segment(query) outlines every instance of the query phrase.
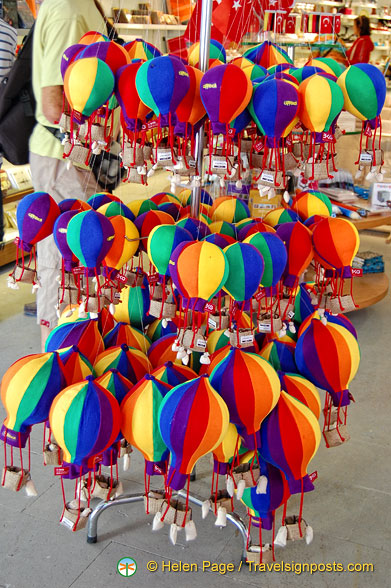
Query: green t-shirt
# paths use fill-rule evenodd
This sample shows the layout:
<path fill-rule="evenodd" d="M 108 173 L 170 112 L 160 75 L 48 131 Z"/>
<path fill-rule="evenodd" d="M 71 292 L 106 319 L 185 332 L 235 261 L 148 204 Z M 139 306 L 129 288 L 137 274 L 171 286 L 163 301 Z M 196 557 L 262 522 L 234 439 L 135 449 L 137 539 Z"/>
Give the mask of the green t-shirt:
<path fill-rule="evenodd" d="M 36 110 L 37 123 L 30 139 L 30 151 L 41 156 L 47 156 L 62 159 L 63 150 L 60 141 L 41 125 L 55 126 L 45 118 L 42 111 L 41 88 L 50 86 L 63 85 L 60 67 L 62 55 L 66 48 L 78 42 L 82 35 L 91 30 L 106 34 L 106 25 L 93 0 L 44 0 L 39 11 L 34 32 L 33 67 L 33 88 L 37 103 Z"/>

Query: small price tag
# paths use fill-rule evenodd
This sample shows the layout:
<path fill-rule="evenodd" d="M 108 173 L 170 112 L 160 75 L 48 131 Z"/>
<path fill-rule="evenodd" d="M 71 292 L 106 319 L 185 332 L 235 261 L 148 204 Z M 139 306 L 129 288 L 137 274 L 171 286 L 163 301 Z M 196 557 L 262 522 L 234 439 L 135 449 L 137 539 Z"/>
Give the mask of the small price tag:
<path fill-rule="evenodd" d="M 15 245 L 20 245 L 21 241 L 22 240 L 18 237 L 17 236 L 14 240 Z"/>
<path fill-rule="evenodd" d="M 251 333 L 251 335 L 244 335 L 240 336 L 240 343 L 252 343 L 254 341 L 254 337 Z"/>
<path fill-rule="evenodd" d="M 196 167 L 196 163 L 194 159 L 191 159 L 187 160 L 188 165 L 190 168 L 194 168 Z"/>
<path fill-rule="evenodd" d="M 217 322 L 210 318 L 208 320 L 208 324 L 210 328 L 215 329 L 217 328 Z"/>
<path fill-rule="evenodd" d="M 351 269 L 353 277 L 362 277 L 363 275 L 363 269 L 361 268 L 353 268 Z"/>
<path fill-rule="evenodd" d="M 164 152 L 158 152 L 157 155 L 157 160 L 160 161 L 170 161 L 172 160 L 172 156 L 171 151 L 165 152 L 167 151 L 162 151 Z"/>
<path fill-rule="evenodd" d="M 112 298 L 120 300 L 120 296 L 121 296 L 120 292 L 115 292 L 114 295 L 114 297 Z"/>
<path fill-rule="evenodd" d="M 269 183 L 274 184 L 275 179 L 274 177 L 274 173 L 269 172 L 267 171 L 263 171 L 261 177 L 261 181 L 263 181 Z"/>
<path fill-rule="evenodd" d="M 256 293 L 254 297 L 257 302 L 258 300 L 258 302 L 262 299 L 264 295 L 262 291 L 260 291 Z"/>
<path fill-rule="evenodd" d="M 250 127 L 252 128 L 247 129 L 247 134 L 248 136 L 252 136 L 256 134 L 257 133 L 257 129 L 254 127 Z"/>
<path fill-rule="evenodd" d="M 310 474 L 309 475 L 309 480 L 310 478 L 311 482 L 314 482 L 318 477 L 318 473 L 319 472 L 315 471 Z"/>
<path fill-rule="evenodd" d="M 205 312 L 214 313 L 216 312 L 216 308 L 215 305 L 210 302 L 207 302 L 204 307 L 204 310 Z"/>
<path fill-rule="evenodd" d="M 158 466 L 155 464 L 154 463 L 153 469 L 154 473 L 161 475 L 164 473 L 162 469 Z"/>
<path fill-rule="evenodd" d="M 221 159 L 213 158 L 212 161 L 212 166 L 211 164 L 212 169 L 221 169 L 226 170 L 227 168 L 227 163 L 226 159 L 222 158 Z"/>
<path fill-rule="evenodd" d="M 206 348 L 206 341 L 202 339 L 197 339 L 196 341 L 196 345 L 197 347 Z"/>
<path fill-rule="evenodd" d="M 264 144 L 263 140 L 260 140 L 255 143 L 254 144 L 254 148 L 257 153 L 261 152 L 264 146 Z"/>
<path fill-rule="evenodd" d="M 292 143 L 292 139 L 290 138 L 286 138 L 285 143 L 286 146 L 290 146 L 294 143 Z"/>
<path fill-rule="evenodd" d="M 236 129 L 232 128 L 231 127 L 228 131 L 227 135 L 230 137 L 234 137 L 236 133 Z"/>
<path fill-rule="evenodd" d="M 153 285 L 159 282 L 159 274 L 157 273 L 153 274 L 152 273 L 149 277 L 148 275 L 148 281 L 150 285 Z"/>
<path fill-rule="evenodd" d="M 372 153 L 369 153 L 365 152 L 360 154 L 360 162 L 372 162 L 373 157 Z"/>
<path fill-rule="evenodd" d="M 294 314 L 294 310 L 293 312 L 292 310 L 288 312 L 287 315 L 288 319 L 292 319 L 293 318 L 295 313 Z"/>
<path fill-rule="evenodd" d="M 57 476 L 68 475 L 70 470 L 69 466 L 64 466 L 66 467 L 55 467 L 54 470 L 54 475 Z"/>
<path fill-rule="evenodd" d="M 120 274 L 120 275 L 117 276 L 117 278 L 120 282 L 125 283 L 127 282 L 127 280 L 126 276 Z"/>
<path fill-rule="evenodd" d="M 74 522 L 70 520 L 64 516 L 62 520 L 61 519 L 61 524 L 67 527 L 68 528 L 73 530 L 74 526 Z"/>
<path fill-rule="evenodd" d="M 299 134 L 292 134 L 292 137 L 293 141 L 301 141 L 302 136 Z"/>
<path fill-rule="evenodd" d="M 272 332 L 271 331 L 271 323 L 263 322 L 259 322 L 258 324 L 258 328 L 259 332 L 268 333 Z"/>

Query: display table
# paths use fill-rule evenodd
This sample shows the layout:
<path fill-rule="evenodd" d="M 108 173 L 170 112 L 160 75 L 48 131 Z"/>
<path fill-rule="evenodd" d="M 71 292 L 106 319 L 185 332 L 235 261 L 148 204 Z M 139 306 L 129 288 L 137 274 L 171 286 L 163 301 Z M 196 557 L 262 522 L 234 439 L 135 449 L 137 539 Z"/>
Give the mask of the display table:
<path fill-rule="evenodd" d="M 391 210 L 390 212 L 379 214 L 370 215 L 366 217 L 363 217 L 357 220 L 350 220 L 354 224 L 358 231 L 372 228 L 377 227 L 384 225 L 391 225 Z"/>
<path fill-rule="evenodd" d="M 378 273 L 376 274 L 368 274 L 353 279 L 353 295 L 355 303 L 358 305 L 357 311 L 358 310 L 368 307 L 380 301 L 387 295 L 389 287 L 389 281 L 387 275 L 384 273 Z M 346 280 L 346 284 L 344 290 L 346 292 L 350 291 L 350 280 Z"/>

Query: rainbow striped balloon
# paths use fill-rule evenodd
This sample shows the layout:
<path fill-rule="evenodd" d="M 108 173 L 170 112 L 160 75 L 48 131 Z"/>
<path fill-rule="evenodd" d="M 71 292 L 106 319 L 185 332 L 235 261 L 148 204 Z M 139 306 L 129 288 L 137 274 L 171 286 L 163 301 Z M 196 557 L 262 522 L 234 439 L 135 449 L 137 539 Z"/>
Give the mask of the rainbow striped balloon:
<path fill-rule="evenodd" d="M 280 381 L 283 390 L 307 406 L 315 416 L 318 420 L 321 412 L 321 404 L 319 394 L 315 386 L 303 376 L 295 374 L 279 372 Z"/>
<path fill-rule="evenodd" d="M 126 439 L 141 452 L 146 462 L 146 475 L 166 474 L 169 451 L 160 433 L 158 422 L 158 415 L 160 407 L 166 395 L 173 387 L 159 380 L 151 375 L 146 375 L 137 385 L 133 387 L 121 404 L 122 424 L 122 430 Z"/>
<path fill-rule="evenodd" d="M 159 426 L 162 437 L 171 453 L 171 463 L 167 478 L 167 485 L 176 490 L 183 488 L 197 460 L 207 453 L 214 450 L 221 442 L 227 433 L 229 421 L 229 415 L 227 406 L 221 397 L 212 387 L 207 376 L 202 376 L 173 388 L 164 398 L 159 411 Z"/>
<path fill-rule="evenodd" d="M 111 369 L 115 368 L 135 385 L 147 372 L 151 371 L 152 367 L 146 355 L 138 349 L 130 348 L 125 343 L 120 346 L 112 347 L 103 352 L 96 358 L 96 362 L 94 366 L 97 375 L 99 376 Z"/>

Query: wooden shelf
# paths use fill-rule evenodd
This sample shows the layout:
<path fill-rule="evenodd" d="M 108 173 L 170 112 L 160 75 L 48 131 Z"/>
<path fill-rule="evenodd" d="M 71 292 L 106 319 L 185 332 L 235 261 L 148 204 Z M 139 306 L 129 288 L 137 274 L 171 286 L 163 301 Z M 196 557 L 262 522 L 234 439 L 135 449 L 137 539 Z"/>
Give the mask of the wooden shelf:
<path fill-rule="evenodd" d="M 185 31 L 187 27 L 184 25 L 155 24 L 136 24 L 128 23 L 122 24 L 117 22 L 114 27 L 118 30 L 142 30 L 146 31 L 151 30 L 161 30 L 165 31 L 169 30 L 178 31 Z"/>
<path fill-rule="evenodd" d="M 384 225 L 391 225 L 391 212 L 387 213 L 381 214 L 376 214 L 361 218 L 357 220 L 350 220 L 354 224 L 358 231 L 372 228 L 377 227 Z"/>
<path fill-rule="evenodd" d="M 13 202 L 18 201 L 28 194 L 32 193 L 33 192 L 33 188 L 28 188 L 28 189 L 20 191 L 8 193 L 6 196 L 3 196 L 3 204 L 9 203 Z"/>
<path fill-rule="evenodd" d="M 353 278 L 353 297 L 355 302 L 358 306 L 358 310 L 371 306 L 382 300 L 387 295 L 389 288 L 389 281 L 387 275 L 384 273 L 379 273 L 375 274 L 366 274 L 361 277 Z M 346 292 L 350 291 L 350 280 L 346 280 L 346 284 L 344 290 Z"/>

